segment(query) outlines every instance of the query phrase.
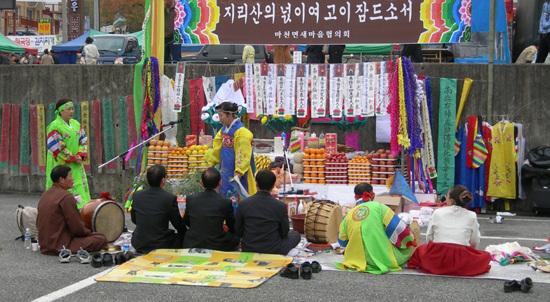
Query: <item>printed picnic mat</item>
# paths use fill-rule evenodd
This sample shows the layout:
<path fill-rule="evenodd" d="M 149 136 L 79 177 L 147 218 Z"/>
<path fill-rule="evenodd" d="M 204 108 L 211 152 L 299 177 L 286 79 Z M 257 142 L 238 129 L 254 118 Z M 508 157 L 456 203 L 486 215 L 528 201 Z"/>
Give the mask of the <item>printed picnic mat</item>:
<path fill-rule="evenodd" d="M 255 288 L 277 273 L 283 267 L 292 261 L 292 258 L 279 255 L 238 252 L 224 252 L 212 250 L 193 248 L 195 249 L 159 249 L 142 256 L 133 259 L 117 267 L 105 275 L 94 280 L 99 281 L 170 284 L 242 288 Z"/>

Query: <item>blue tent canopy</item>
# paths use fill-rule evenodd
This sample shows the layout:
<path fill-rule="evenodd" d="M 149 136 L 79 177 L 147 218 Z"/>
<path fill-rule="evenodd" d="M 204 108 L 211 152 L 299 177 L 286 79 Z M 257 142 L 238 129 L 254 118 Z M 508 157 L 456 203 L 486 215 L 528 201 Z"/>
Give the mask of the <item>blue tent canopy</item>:
<path fill-rule="evenodd" d="M 202 48 L 205 45 L 199 44 L 181 44 L 181 51 L 184 52 L 199 52 Z"/>
<path fill-rule="evenodd" d="M 91 29 L 87 32 L 80 36 L 72 40 L 65 43 L 53 46 L 52 49 L 56 51 L 56 52 L 71 51 L 77 51 L 82 47 L 85 45 L 85 41 L 88 36 L 92 37 L 96 35 L 105 34 L 105 33 Z"/>
<path fill-rule="evenodd" d="M 472 1 L 471 10 L 471 22 L 472 42 L 480 43 L 486 45 L 487 50 L 485 54 L 478 55 L 470 57 L 455 57 L 455 63 L 488 63 L 489 54 L 488 53 L 489 37 L 489 21 L 490 1 Z M 511 63 L 509 47 L 506 14 L 504 0 L 498 0 L 496 4 L 495 45 L 496 43 L 495 55 L 493 61 L 495 63 Z M 473 37 L 477 36 L 480 36 L 480 41 L 474 41 Z M 460 42 L 457 47 L 461 47 Z"/>

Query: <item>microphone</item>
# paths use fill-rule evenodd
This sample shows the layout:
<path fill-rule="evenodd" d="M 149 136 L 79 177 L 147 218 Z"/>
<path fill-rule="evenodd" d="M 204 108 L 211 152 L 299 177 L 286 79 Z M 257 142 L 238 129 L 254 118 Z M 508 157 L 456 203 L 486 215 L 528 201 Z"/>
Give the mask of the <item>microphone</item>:
<path fill-rule="evenodd" d="M 162 127 L 167 126 L 175 125 L 176 124 L 181 123 L 183 122 L 183 118 L 180 118 L 180 119 L 168 122 L 167 124 L 162 124 Z"/>
<path fill-rule="evenodd" d="M 304 191 L 302 190 L 292 190 L 294 191 L 280 192 L 279 191 L 279 195 L 289 194 L 296 195 L 303 195 L 304 193 Z"/>

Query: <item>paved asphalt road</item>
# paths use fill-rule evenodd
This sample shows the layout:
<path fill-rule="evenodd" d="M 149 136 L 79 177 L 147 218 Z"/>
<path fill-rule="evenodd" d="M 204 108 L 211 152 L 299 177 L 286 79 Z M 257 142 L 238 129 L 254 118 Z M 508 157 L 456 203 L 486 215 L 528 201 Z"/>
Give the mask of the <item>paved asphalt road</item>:
<path fill-rule="evenodd" d="M 15 224 L 14 213 L 18 204 L 36 206 L 40 197 L 36 195 L 18 195 L 0 194 L 0 281 L 0 301 L 30 301 L 41 298 L 37 301 L 52 301 L 43 297 L 52 293 L 62 301 L 255 301 L 292 301 L 297 300 L 320 301 L 467 301 L 548 301 L 550 297 L 550 284 L 535 284 L 529 293 L 516 292 L 510 293 L 503 293 L 503 280 L 494 280 L 389 274 L 380 276 L 367 274 L 332 271 L 324 271 L 319 274 L 315 274 L 312 280 L 292 280 L 275 276 L 257 288 L 247 289 L 216 288 L 192 286 L 174 286 L 105 282 L 94 282 L 92 277 L 106 268 L 95 269 L 89 265 L 82 265 L 75 262 L 60 264 L 56 256 L 48 256 L 25 250 L 21 241 L 13 241 L 18 234 L 18 230 Z M 480 215 L 479 220 L 483 238 L 479 248 L 483 249 L 488 245 L 517 241 L 521 246 L 530 247 L 543 245 L 550 234 L 550 217 L 506 217 L 503 224 L 491 224 L 487 222 L 487 215 Z M 130 221 L 129 228 L 134 228 Z"/>

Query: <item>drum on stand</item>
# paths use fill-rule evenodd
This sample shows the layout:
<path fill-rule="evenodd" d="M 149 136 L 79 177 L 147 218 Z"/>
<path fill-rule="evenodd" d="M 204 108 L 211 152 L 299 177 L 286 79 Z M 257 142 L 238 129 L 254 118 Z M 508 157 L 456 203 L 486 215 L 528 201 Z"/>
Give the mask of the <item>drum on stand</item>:
<path fill-rule="evenodd" d="M 95 199 L 97 200 L 92 200 L 85 204 L 81 210 L 80 213 L 84 222 L 85 226 L 95 232 L 103 234 L 107 237 L 107 242 L 113 242 L 122 234 L 124 227 L 125 221 L 123 209 L 115 202 L 109 200 Z"/>
<path fill-rule="evenodd" d="M 340 224 L 343 219 L 341 206 L 333 202 L 325 200 L 326 201 L 314 201 L 310 206 L 307 212 L 305 220 L 305 235 L 307 240 L 312 243 L 328 244 L 337 242 Z"/>

